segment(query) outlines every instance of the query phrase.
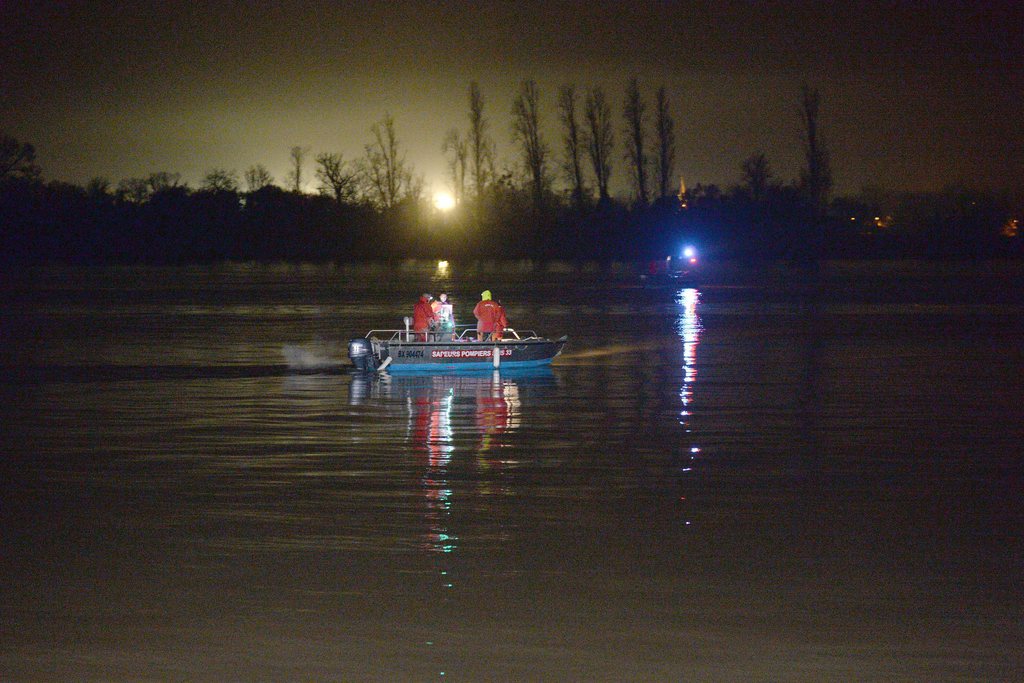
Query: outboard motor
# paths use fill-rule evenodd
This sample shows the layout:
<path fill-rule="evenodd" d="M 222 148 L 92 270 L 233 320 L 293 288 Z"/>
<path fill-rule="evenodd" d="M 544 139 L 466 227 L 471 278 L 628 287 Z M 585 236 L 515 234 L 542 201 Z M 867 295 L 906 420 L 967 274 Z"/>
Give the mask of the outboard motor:
<path fill-rule="evenodd" d="M 349 356 L 356 368 L 361 371 L 375 371 L 377 367 L 376 359 L 373 353 L 372 344 L 367 338 L 356 338 L 349 341 Z"/>

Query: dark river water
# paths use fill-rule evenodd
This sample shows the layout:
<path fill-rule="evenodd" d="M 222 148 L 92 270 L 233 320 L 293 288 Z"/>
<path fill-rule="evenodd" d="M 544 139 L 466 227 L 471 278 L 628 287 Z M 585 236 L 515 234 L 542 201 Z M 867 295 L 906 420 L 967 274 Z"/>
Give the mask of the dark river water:
<path fill-rule="evenodd" d="M 0 681 L 631 681 L 927 681 L 1024 679 L 1024 270 L 1018 265 L 829 264 L 817 275 L 721 268 L 694 286 L 641 288 L 634 267 L 516 263 L 438 264 L 419 262 L 384 266 L 47 269 L 3 274 L 0 358 L 1 531 Z M 504 302 L 512 327 L 571 338 L 564 354 L 543 371 L 364 377 L 349 370 L 345 343 L 372 328 L 397 327 L 422 291 L 450 293 L 461 323 L 485 287 Z"/>

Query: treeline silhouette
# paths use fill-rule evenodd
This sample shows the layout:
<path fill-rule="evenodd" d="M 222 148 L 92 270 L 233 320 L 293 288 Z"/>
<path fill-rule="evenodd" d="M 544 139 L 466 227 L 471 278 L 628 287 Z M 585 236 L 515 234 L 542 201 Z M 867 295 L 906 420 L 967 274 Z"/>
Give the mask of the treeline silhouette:
<path fill-rule="evenodd" d="M 801 95 L 805 164 L 798 181 L 778 183 L 763 153 L 754 153 L 742 164 L 740 180 L 728 189 L 699 184 L 683 193 L 673 188 L 675 151 L 674 126 L 664 88 L 658 89 L 652 137 L 645 99 L 632 78 L 622 107 L 626 170 L 633 187 L 630 199 L 612 198 L 608 183 L 615 157 L 611 107 L 600 86 L 578 94 L 573 86 L 562 87 L 557 100 L 564 152 L 556 162 L 542 134 L 539 93 L 533 81 L 524 81 L 514 102 L 512 141 L 521 156 L 521 165 L 497 171 L 482 92 L 474 81 L 469 88 L 469 129 L 450 129 L 442 146 L 457 204 L 452 211 L 440 211 L 423 197 L 423 182 L 405 162 L 390 114 L 371 127 L 374 139 L 361 160 L 347 161 L 337 152 L 315 155 L 320 194 L 302 192 L 307 147 L 292 147 L 288 189 L 280 188 L 261 164 L 245 172 L 246 191 L 241 189 L 235 172 L 215 168 L 195 190 L 180 182 L 178 174 L 163 172 L 122 180 L 116 188 L 99 178 L 84 187 L 43 179 L 32 145 L 0 133 L 0 258 L 9 263 L 179 263 L 223 261 L 340 261 L 406 258 L 503 258 L 633 260 L 677 255 L 684 242 L 697 245 L 706 256 L 752 262 L 783 259 L 804 264 L 824 258 L 979 258 L 1023 255 L 1020 200 L 1007 194 L 952 187 L 940 192 L 887 192 L 869 187 L 856 196 L 829 198 L 832 183 L 828 152 L 820 136 L 818 91 L 804 86 Z M 556 190 L 554 166 L 560 167 L 564 190 Z"/>
<path fill-rule="evenodd" d="M 364 202 L 339 202 L 327 196 L 298 193 L 270 185 L 250 193 L 220 189 L 192 190 L 183 186 L 160 189 L 140 202 L 105 190 L 25 177 L 8 177 L 0 182 L 0 252 L 8 263 L 179 263 L 233 260 L 341 261 L 367 259 L 488 257 L 623 260 L 676 255 L 683 242 L 697 243 L 706 254 L 747 261 L 885 257 L 974 258 L 1024 255 L 1019 228 L 1008 195 L 953 188 L 938 193 L 905 193 L 881 196 L 875 201 L 860 197 L 834 199 L 825 217 L 817 218 L 797 185 L 773 185 L 757 200 L 741 185 L 724 192 L 713 186 L 697 186 L 683 197 L 658 200 L 653 205 L 629 207 L 616 200 L 580 203 L 550 195 L 543 211 L 536 211 L 530 190 L 509 184 L 490 193 L 483 208 L 468 202 L 445 214 L 416 199 L 384 211 Z"/>

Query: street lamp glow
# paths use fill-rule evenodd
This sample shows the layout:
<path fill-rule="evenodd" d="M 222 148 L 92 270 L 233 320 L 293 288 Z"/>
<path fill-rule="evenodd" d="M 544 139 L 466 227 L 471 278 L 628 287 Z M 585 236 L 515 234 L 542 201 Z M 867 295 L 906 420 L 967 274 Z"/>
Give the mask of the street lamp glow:
<path fill-rule="evenodd" d="M 456 204 L 454 196 L 451 193 L 442 191 L 434 194 L 433 200 L 436 208 L 441 211 L 448 211 L 453 210 Z"/>

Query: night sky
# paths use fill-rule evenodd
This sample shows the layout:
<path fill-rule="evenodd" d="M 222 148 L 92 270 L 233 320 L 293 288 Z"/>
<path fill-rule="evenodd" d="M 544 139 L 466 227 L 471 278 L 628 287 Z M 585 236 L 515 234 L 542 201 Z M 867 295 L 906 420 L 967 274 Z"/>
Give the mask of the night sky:
<path fill-rule="evenodd" d="M 763 149 L 781 181 L 797 177 L 801 161 L 798 97 L 802 82 L 821 89 L 823 134 L 831 152 L 837 193 L 854 193 L 867 183 L 890 189 L 936 189 L 958 181 L 982 188 L 1024 189 L 1021 100 L 1024 89 L 1024 11 L 1019 3 L 637 2 L 272 2 L 60 3 L 11 0 L 0 11 L 0 130 L 36 147 L 44 176 L 83 184 L 96 175 L 113 180 L 168 170 L 194 185 L 213 167 L 243 170 L 260 162 L 283 184 L 292 145 L 360 157 L 371 125 L 390 111 L 409 160 L 434 191 L 445 187 L 441 144 L 447 128 L 467 128 L 466 90 L 471 79 L 480 83 L 501 166 L 515 162 L 509 143 L 509 111 L 518 82 L 531 77 L 541 86 L 549 142 L 560 151 L 554 104 L 558 85 L 572 82 L 581 90 L 598 83 L 608 91 L 620 127 L 622 94 L 628 77 L 637 76 L 652 108 L 655 88 L 667 86 L 676 123 L 678 169 L 688 183 L 736 183 L 743 159 Z M 612 187 L 622 194 L 627 183 L 619 131 Z"/>

